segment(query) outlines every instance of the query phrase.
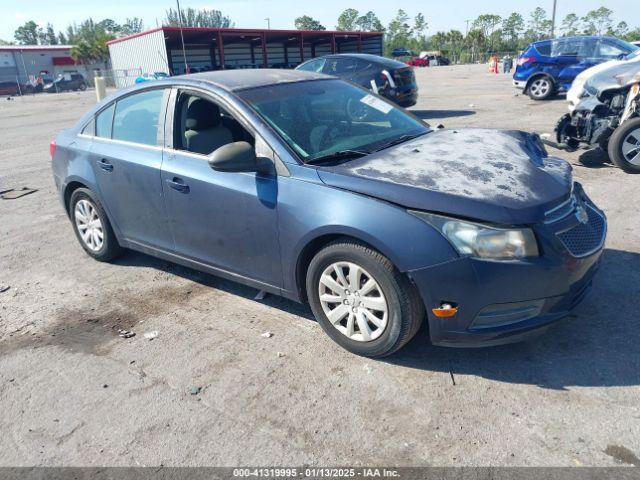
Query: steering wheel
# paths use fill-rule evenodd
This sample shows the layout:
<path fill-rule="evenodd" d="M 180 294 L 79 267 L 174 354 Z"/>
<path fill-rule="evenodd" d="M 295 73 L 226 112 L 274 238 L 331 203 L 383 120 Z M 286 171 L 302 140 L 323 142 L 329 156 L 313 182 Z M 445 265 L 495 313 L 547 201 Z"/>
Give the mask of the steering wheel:
<path fill-rule="evenodd" d="M 352 125 L 351 119 L 344 120 L 336 119 L 329 125 L 323 134 L 320 140 L 319 145 L 319 150 L 324 150 L 327 146 L 328 142 L 346 134 L 346 135 L 350 134 Z"/>

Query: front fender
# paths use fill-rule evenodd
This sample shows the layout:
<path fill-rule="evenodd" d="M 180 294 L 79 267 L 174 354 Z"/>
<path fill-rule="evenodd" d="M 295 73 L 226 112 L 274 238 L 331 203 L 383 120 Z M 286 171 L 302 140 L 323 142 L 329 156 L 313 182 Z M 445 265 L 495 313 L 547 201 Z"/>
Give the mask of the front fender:
<path fill-rule="evenodd" d="M 297 179 L 280 177 L 278 209 L 281 256 L 282 260 L 284 289 L 293 292 L 298 292 L 297 265 L 306 248 L 321 237 L 346 236 L 365 242 L 382 253 L 402 272 L 438 264 L 459 256 L 445 238 L 432 227 L 400 206 L 359 194 L 317 183 L 304 182 Z"/>

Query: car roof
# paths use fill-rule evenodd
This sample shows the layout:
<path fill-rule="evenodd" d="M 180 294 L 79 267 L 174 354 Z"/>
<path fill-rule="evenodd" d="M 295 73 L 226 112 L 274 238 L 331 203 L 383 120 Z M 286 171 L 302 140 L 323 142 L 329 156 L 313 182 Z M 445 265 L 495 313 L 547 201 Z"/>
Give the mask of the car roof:
<path fill-rule="evenodd" d="M 374 63 L 378 63 L 390 68 L 396 68 L 407 67 L 407 65 L 403 63 L 396 60 L 385 57 L 380 56 L 371 54 L 357 53 L 346 53 L 342 54 L 332 54 L 324 56 L 318 58 L 353 58 L 365 60 Z"/>
<path fill-rule="evenodd" d="M 213 84 L 225 90 L 232 91 L 237 91 L 261 87 L 305 81 L 335 78 L 330 76 L 319 73 L 295 70 L 281 69 L 240 69 L 236 70 L 223 70 L 197 73 L 170 77 L 161 82 L 176 83 L 183 83 L 186 81 L 199 81 Z"/>
<path fill-rule="evenodd" d="M 578 35 L 576 36 L 572 36 L 560 37 L 552 39 L 546 39 L 537 41 L 531 43 L 535 45 L 538 44 L 546 43 L 550 42 L 554 40 L 570 40 L 593 39 L 593 40 L 600 39 L 604 39 L 617 40 L 617 38 L 609 36 L 604 35 L 600 36 L 592 35 Z"/>

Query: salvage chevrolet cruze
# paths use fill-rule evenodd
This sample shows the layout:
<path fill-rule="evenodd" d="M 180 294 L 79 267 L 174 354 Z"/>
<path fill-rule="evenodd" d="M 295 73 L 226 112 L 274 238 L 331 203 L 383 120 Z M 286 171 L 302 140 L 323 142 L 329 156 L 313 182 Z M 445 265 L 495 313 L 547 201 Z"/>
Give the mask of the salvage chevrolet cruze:
<path fill-rule="evenodd" d="M 516 341 L 539 332 L 566 315 L 583 298 L 596 271 L 606 235 L 606 218 L 573 179 L 568 163 L 548 156 L 538 137 L 523 132 L 478 129 L 432 130 L 418 119 L 375 94 L 335 78 L 310 72 L 274 70 L 235 70 L 168 78 L 121 91 L 92 108 L 73 128 L 61 132 L 51 146 L 55 182 L 80 244 L 92 258 L 109 261 L 127 247 L 309 304 L 320 325 L 334 341 L 354 353 L 373 357 L 393 354 L 413 337 L 426 317 L 432 343 L 453 346 L 483 346 Z"/>

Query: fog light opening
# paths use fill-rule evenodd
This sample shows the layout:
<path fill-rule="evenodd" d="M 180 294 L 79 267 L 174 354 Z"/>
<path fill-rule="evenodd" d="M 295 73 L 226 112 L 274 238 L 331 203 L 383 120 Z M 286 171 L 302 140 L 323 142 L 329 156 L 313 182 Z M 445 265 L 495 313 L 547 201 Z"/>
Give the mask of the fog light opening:
<path fill-rule="evenodd" d="M 450 302 L 442 302 L 440 306 L 432 309 L 433 314 L 437 317 L 442 318 L 448 318 L 452 317 L 456 314 L 458 310 L 458 306 Z"/>

